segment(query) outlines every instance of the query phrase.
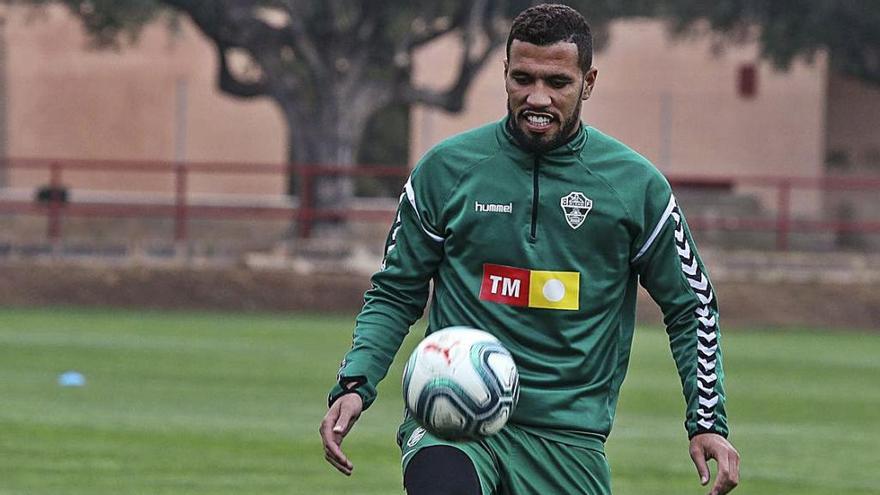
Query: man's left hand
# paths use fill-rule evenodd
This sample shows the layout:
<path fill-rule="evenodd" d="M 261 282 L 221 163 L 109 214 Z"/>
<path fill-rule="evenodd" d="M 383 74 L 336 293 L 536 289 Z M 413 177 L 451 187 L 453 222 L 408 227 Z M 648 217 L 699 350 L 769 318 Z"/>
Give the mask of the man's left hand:
<path fill-rule="evenodd" d="M 730 442 L 720 435 L 712 433 L 703 433 L 693 437 L 690 442 L 690 455 L 697 469 L 701 482 L 704 486 L 709 482 L 710 474 L 707 460 L 715 459 L 718 470 L 715 482 L 708 495 L 723 495 L 728 493 L 736 487 L 739 481 L 739 468 L 740 456 Z"/>

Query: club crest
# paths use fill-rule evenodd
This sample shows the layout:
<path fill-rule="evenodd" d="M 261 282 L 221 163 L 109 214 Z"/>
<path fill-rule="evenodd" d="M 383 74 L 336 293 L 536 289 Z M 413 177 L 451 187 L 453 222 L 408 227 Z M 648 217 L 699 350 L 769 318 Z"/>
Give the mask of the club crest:
<path fill-rule="evenodd" d="M 582 193 L 578 192 L 572 192 L 566 196 L 561 198 L 561 206 L 564 212 L 566 220 L 569 225 L 572 229 L 576 229 L 582 225 L 587 215 L 592 208 L 593 202 Z"/>

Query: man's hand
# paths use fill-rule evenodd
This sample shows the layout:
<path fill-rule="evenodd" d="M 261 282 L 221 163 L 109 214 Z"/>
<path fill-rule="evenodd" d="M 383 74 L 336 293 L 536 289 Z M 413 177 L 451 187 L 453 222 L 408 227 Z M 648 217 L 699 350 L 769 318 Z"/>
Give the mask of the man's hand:
<path fill-rule="evenodd" d="M 341 443 L 359 417 L 363 409 L 363 401 L 357 393 L 349 393 L 337 399 L 328 410 L 320 425 L 319 432 L 323 442 L 325 459 L 338 470 L 349 477 L 352 473 L 353 465 L 341 450 Z"/>
<path fill-rule="evenodd" d="M 716 459 L 718 469 L 716 480 L 708 495 L 722 495 L 726 494 L 735 488 L 739 481 L 739 464 L 740 458 L 738 453 L 732 445 L 722 436 L 714 433 L 703 433 L 693 437 L 690 442 L 690 455 L 697 469 L 701 482 L 704 486 L 709 482 L 710 474 L 707 459 Z"/>

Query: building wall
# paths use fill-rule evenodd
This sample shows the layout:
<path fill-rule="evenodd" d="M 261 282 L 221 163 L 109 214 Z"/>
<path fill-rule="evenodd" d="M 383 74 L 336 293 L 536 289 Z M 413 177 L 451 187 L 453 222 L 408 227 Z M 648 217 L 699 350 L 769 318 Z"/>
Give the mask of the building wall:
<path fill-rule="evenodd" d="M 283 163 L 286 159 L 286 130 L 282 119 L 274 104 L 267 100 L 237 100 L 221 94 L 215 87 L 216 55 L 212 45 L 184 18 L 179 32 L 173 32 L 161 22 L 146 28 L 136 46 L 125 46 L 119 51 L 93 50 L 78 21 L 60 7 L 51 7 L 35 17 L 20 7 L 6 10 L 3 40 L 6 50 L 7 111 L 8 133 L 6 155 L 15 158 L 66 158 L 81 159 L 222 161 Z M 114 173 L 67 174 L 65 183 L 74 187 L 104 189 L 170 190 L 171 177 L 146 174 L 124 176 Z M 191 182 L 195 190 L 283 193 L 283 178 L 267 176 L 230 180 L 195 176 Z M 46 176 L 13 169 L 9 186 L 26 186 Z"/>
<path fill-rule="evenodd" d="M 847 76 L 835 74 L 830 77 L 827 105 L 828 120 L 827 147 L 830 155 L 838 154 L 839 168 L 867 172 L 880 173 L 880 85 L 872 85 Z"/>
<path fill-rule="evenodd" d="M 872 85 L 844 75 L 835 74 L 830 77 L 827 105 L 828 121 L 827 144 L 828 171 L 830 176 L 845 177 L 880 177 L 880 85 Z M 829 216 L 844 221 L 876 222 L 880 215 L 880 203 L 876 189 L 842 188 L 826 193 L 824 204 Z M 837 236 L 839 244 L 847 247 L 880 250 L 880 236 L 854 233 L 842 233 Z"/>
<path fill-rule="evenodd" d="M 8 139 L 7 124 L 8 109 L 7 86 L 7 53 L 5 39 L 6 24 L 4 19 L 0 15 L 0 157 L 7 157 L 7 143 Z M 0 166 L 0 187 L 5 187 L 7 183 L 7 170 Z"/>
<path fill-rule="evenodd" d="M 824 150 L 824 105 L 827 68 L 822 56 L 814 64 L 796 63 L 790 72 L 780 72 L 759 61 L 755 45 L 729 47 L 720 54 L 714 54 L 707 40 L 671 40 L 660 21 L 634 20 L 612 24 L 610 46 L 595 56 L 594 64 L 599 71 L 596 89 L 583 108 L 584 121 L 620 139 L 653 161 L 665 172 L 679 174 L 723 175 L 782 174 L 813 176 L 821 175 Z M 446 136 L 503 116 L 506 111 L 503 78 L 503 50 L 498 51 L 475 82 L 464 113 L 455 115 L 420 107 L 414 108 L 413 160 Z M 436 67 L 454 67 L 458 52 L 455 38 L 446 38 L 425 49 L 416 66 L 415 77 L 419 83 L 440 87 L 452 77 L 452 73 L 436 74 Z M 742 64 L 755 64 L 758 72 L 757 93 L 754 98 L 741 98 L 737 91 L 737 75 Z"/>
<path fill-rule="evenodd" d="M 14 157 L 263 162 L 285 162 L 285 125 L 275 105 L 267 100 L 239 100 L 222 95 L 215 87 L 216 56 L 212 47 L 185 18 L 176 34 L 160 24 L 146 28 L 138 44 L 118 52 L 92 50 L 78 22 L 63 9 L 54 6 L 36 20 L 28 20 L 27 10 L 7 8 L 3 40 L 6 50 L 7 156 Z M 592 98 L 583 107 L 584 120 L 615 136 L 650 158 L 664 171 L 675 174 L 726 175 L 770 174 L 809 176 L 821 175 L 824 155 L 827 65 L 821 56 L 814 64 L 796 63 L 790 72 L 781 73 L 757 61 L 756 46 L 731 47 L 716 56 L 706 40 L 671 41 L 660 22 L 638 20 L 614 23 L 609 48 L 595 56 L 600 76 Z M 442 138 L 504 116 L 503 51 L 498 51 L 473 83 L 465 112 L 451 116 L 437 109 L 413 108 L 411 163 Z M 458 51 L 454 39 L 443 39 L 429 46 L 417 58 L 414 76 L 417 82 L 440 87 L 452 80 L 455 64 Z M 66 176 L 73 187 L 103 189 L 171 190 L 172 178 L 141 175 L 121 180 L 119 174 L 92 173 Z M 192 178 L 192 187 L 203 191 L 283 194 L 284 181 L 281 176 Z M 757 63 L 758 87 L 755 98 L 743 99 L 737 93 L 737 70 L 745 63 Z M 9 185 L 28 187 L 46 178 L 14 170 Z M 179 104 L 182 88 L 185 93 L 185 112 Z"/>

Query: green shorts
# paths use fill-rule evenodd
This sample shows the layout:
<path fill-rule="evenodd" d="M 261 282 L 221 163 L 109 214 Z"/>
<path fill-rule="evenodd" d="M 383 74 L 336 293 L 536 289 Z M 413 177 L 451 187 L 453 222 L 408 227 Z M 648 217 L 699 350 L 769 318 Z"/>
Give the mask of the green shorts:
<path fill-rule="evenodd" d="M 446 445 L 460 449 L 471 459 L 479 476 L 483 495 L 529 495 L 566 494 L 611 495 L 610 470 L 604 452 L 600 450 L 569 445 L 546 439 L 509 424 L 497 434 L 482 439 L 459 442 L 443 440 L 425 431 L 411 418 L 407 418 L 398 430 L 398 440 L 402 454 L 402 467 L 404 472 L 409 462 L 420 449 L 431 446 Z"/>

